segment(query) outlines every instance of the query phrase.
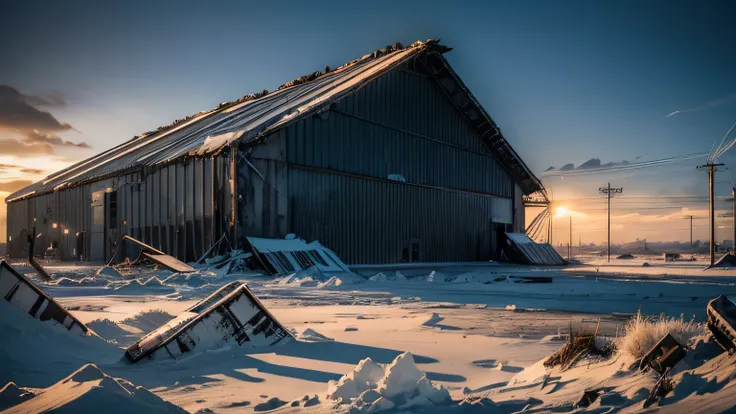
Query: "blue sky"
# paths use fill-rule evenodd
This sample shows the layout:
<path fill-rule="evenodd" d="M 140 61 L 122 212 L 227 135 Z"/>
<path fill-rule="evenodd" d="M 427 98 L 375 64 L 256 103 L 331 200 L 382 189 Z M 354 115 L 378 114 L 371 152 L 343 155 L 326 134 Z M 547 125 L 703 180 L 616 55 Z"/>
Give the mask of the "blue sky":
<path fill-rule="evenodd" d="M 57 91 L 66 103 L 46 109 L 75 129 L 57 132 L 65 141 L 89 143 L 90 149 L 62 145 L 54 148 L 55 163 L 70 162 L 110 147 L 139 133 L 263 88 L 272 90 L 284 82 L 329 65 L 333 67 L 388 44 L 436 37 L 455 49 L 445 56 L 534 172 L 599 157 L 602 162 L 649 160 L 706 151 L 736 120 L 736 38 L 733 34 L 736 7 L 725 2 L 604 1 L 432 2 L 425 1 L 257 2 L 30 2 L 5 3 L 0 18 L 0 82 L 26 94 L 42 96 Z M 598 184 L 614 179 L 631 194 L 706 194 L 704 173 L 694 171 L 697 160 L 634 176 L 599 175 L 573 179 L 546 178 L 544 183 L 566 197 L 596 196 Z M 0 181 L 37 176 L 0 170 Z M 40 160 L 19 158 L 17 163 L 40 164 Z M 736 182 L 730 170 L 718 177 Z M 719 185 L 719 194 L 731 193 L 728 185 Z M 672 111 L 694 109 L 666 118 Z M 13 132 L 0 129 L 0 138 Z M 736 161 L 730 154 L 723 161 Z M 57 164 L 42 162 L 50 169 Z"/>

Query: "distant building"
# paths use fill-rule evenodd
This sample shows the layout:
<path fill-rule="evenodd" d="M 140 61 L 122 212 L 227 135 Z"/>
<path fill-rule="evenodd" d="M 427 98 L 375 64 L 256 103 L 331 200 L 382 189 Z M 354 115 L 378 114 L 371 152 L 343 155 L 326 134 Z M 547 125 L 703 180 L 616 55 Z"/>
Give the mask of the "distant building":
<path fill-rule="evenodd" d="M 387 263 L 403 261 L 467 261 L 499 258 L 505 231 L 524 231 L 523 196 L 543 187 L 508 143 L 495 123 L 480 105 L 442 55 L 450 50 L 432 39 L 405 47 L 397 44 L 372 53 L 326 73 L 317 72 L 282 85 L 277 91 L 249 95 L 149 132 L 52 175 L 8 197 L 8 238 L 12 257 L 24 257 L 27 236 L 35 222 L 39 236 L 36 255 L 54 245 L 62 259 L 101 261 L 112 258 L 126 233 L 185 261 L 195 260 L 224 233 L 237 244 L 243 245 L 245 236 L 280 238 L 291 232 L 307 240 L 318 240 L 335 251 L 348 263 Z M 116 260 L 127 255 L 122 249 Z"/>

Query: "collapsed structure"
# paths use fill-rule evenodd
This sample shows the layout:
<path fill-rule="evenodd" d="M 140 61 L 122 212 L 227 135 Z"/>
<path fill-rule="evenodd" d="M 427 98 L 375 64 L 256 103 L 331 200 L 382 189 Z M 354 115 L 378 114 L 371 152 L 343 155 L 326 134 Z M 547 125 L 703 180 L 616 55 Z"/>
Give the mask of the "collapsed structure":
<path fill-rule="evenodd" d="M 41 321 L 53 321 L 63 326 L 69 331 L 81 334 L 87 334 L 89 329 L 62 306 L 40 289 L 24 275 L 16 271 L 6 261 L 0 261 L 0 296 L 14 306 L 26 312 L 33 317 Z"/>
<path fill-rule="evenodd" d="M 126 350 L 126 356 L 130 362 L 137 362 L 145 358 L 152 359 L 175 359 L 183 354 L 194 350 L 199 351 L 219 348 L 225 345 L 250 347 L 255 348 L 275 345 L 286 341 L 292 336 L 270 313 L 248 288 L 244 283 L 235 281 L 225 285 L 209 296 L 164 325 L 146 335 Z"/>
<path fill-rule="evenodd" d="M 224 233 L 237 249 L 246 245 L 245 237 L 282 238 L 290 232 L 332 247 L 346 263 L 441 262 L 498 259 L 505 241 L 504 232 L 525 230 L 523 196 L 543 189 L 541 184 L 516 153 L 497 126 L 443 56 L 451 49 L 432 39 L 406 47 L 397 43 L 336 68 L 314 73 L 283 85 L 275 91 L 249 95 L 144 134 L 56 173 L 7 197 L 9 254 L 14 258 L 27 257 L 25 239 L 35 222 L 41 235 L 36 249 L 55 246 L 62 260 L 120 261 L 131 255 L 121 237 L 128 235 L 184 262 L 196 261 Z"/>
<path fill-rule="evenodd" d="M 507 259 L 520 263 L 534 265 L 563 265 L 567 263 L 551 245 L 546 243 L 536 243 L 523 233 L 506 233 L 507 243 L 503 251 Z"/>

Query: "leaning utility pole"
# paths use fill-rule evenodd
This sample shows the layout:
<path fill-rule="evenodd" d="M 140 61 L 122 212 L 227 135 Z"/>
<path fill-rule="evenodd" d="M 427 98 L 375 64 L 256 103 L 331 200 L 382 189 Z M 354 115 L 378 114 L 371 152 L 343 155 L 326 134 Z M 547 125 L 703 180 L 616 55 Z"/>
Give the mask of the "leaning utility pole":
<path fill-rule="evenodd" d="M 715 226 L 714 191 L 714 175 L 717 170 L 716 167 L 726 165 L 721 163 L 718 164 L 710 163 L 696 167 L 699 169 L 707 168 L 709 175 L 709 206 L 710 228 L 709 254 L 710 256 L 710 266 L 713 266 L 715 262 Z"/>
<path fill-rule="evenodd" d="M 689 219 L 690 221 L 690 245 L 692 248 L 693 244 L 693 216 L 691 215 L 687 215 L 682 218 L 684 219 Z"/>
<path fill-rule="evenodd" d="M 610 264 L 611 248 L 611 197 L 615 194 L 620 194 L 623 192 L 623 188 L 611 188 L 609 181 L 607 188 L 601 187 L 599 189 L 600 194 L 606 194 L 608 199 L 608 257 L 608 261 Z"/>

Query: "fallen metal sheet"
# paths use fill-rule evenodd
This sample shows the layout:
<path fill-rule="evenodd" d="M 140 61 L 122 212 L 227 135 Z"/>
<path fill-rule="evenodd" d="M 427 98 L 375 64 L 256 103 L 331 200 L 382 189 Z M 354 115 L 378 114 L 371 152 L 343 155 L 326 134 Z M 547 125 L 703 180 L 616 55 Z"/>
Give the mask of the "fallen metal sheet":
<path fill-rule="evenodd" d="M 141 256 L 165 267 L 173 271 L 183 273 L 196 271 L 195 269 L 187 264 L 171 256 L 170 256 L 159 250 L 127 235 L 123 237 L 123 241 L 128 241 L 138 246 L 141 250 Z"/>
<path fill-rule="evenodd" d="M 676 340 L 672 335 L 668 333 L 644 355 L 640 362 L 639 369 L 650 368 L 662 376 L 667 372 L 686 356 L 687 349 Z"/>
<path fill-rule="evenodd" d="M 142 256 L 167 268 L 173 271 L 181 273 L 193 272 L 195 269 L 187 264 L 171 256 L 163 254 L 154 254 L 143 252 Z"/>
<path fill-rule="evenodd" d="M 507 239 L 507 244 L 504 250 L 507 257 L 511 260 L 519 263 L 537 265 L 563 265 L 567 263 L 550 244 L 540 244 L 536 243 L 523 233 L 506 233 Z"/>
<path fill-rule="evenodd" d="M 126 350 L 126 356 L 130 362 L 138 362 L 145 358 L 155 360 L 176 359 L 193 350 L 201 351 L 220 348 L 225 345 L 259 348 L 287 342 L 293 336 L 273 316 L 242 282 L 236 281 L 225 285 L 208 297 L 185 311 L 176 318 L 145 336 Z"/>
<path fill-rule="evenodd" d="M 736 268 L 736 253 L 732 252 L 728 252 L 719 259 L 711 266 L 708 268 Z"/>
<path fill-rule="evenodd" d="M 307 243 L 300 239 L 271 239 L 248 237 L 247 239 L 251 246 L 253 251 L 269 272 L 275 275 L 292 273 L 315 266 L 322 272 L 333 272 L 350 271 L 347 265 L 339 259 L 335 253 L 323 246 L 317 241 Z"/>
<path fill-rule="evenodd" d="M 14 269 L 5 261 L 0 261 L 0 296 L 14 306 L 26 312 L 33 317 L 41 321 L 56 321 L 70 331 L 84 335 L 88 333 L 89 329 L 83 323 L 73 316 L 57 302 L 41 290 L 31 281 L 25 276 L 19 273 Z"/>
<path fill-rule="evenodd" d="M 46 281 L 50 281 L 52 278 L 46 271 L 41 264 L 37 262 L 34 256 L 34 252 L 36 235 L 36 228 L 34 224 L 32 234 L 28 236 L 29 247 L 28 250 L 28 259 L 29 263 L 36 271 L 39 276 Z"/>
<path fill-rule="evenodd" d="M 721 295 L 710 301 L 706 309 L 707 317 L 707 325 L 716 340 L 726 351 L 733 352 L 736 348 L 736 305 L 728 296 Z"/>

